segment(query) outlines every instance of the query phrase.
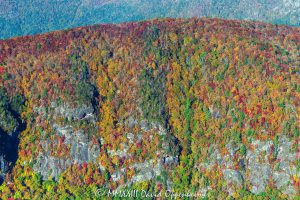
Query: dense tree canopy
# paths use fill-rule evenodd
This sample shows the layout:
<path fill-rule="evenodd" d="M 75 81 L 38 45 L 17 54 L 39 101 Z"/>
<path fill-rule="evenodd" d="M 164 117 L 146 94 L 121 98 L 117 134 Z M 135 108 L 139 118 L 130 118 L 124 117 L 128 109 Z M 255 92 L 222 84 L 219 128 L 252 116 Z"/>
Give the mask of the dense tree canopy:
<path fill-rule="evenodd" d="M 255 139 L 276 141 L 278 137 L 284 135 L 291 139 L 299 140 L 300 134 L 300 29 L 255 22 L 244 22 L 232 20 L 200 19 L 166 19 L 133 23 L 86 27 L 40 35 L 23 37 L 0 41 L 0 128 L 7 133 L 12 132 L 18 122 L 12 113 L 19 113 L 27 127 L 20 135 L 19 158 L 13 170 L 6 178 L 6 183 L 0 187 L 0 196 L 4 199 L 12 198 L 17 199 L 53 198 L 58 199 L 93 198 L 94 190 L 109 185 L 114 188 L 122 185 L 134 175 L 135 171 L 130 168 L 132 164 L 155 158 L 163 145 L 162 138 L 172 141 L 178 149 L 170 145 L 169 152 L 179 154 L 179 163 L 170 170 L 167 165 L 163 176 L 172 178 L 174 191 L 182 192 L 210 185 L 212 189 L 206 197 L 223 199 L 229 194 L 223 189 L 227 186 L 222 180 L 222 174 L 218 168 L 212 172 L 197 170 L 197 166 L 209 158 L 208 150 L 215 142 L 222 151 L 230 140 L 243 145 L 235 156 L 236 161 L 245 155 L 246 148 L 251 148 L 251 141 Z M 52 157 L 67 157 L 71 150 L 65 143 L 66 138 L 57 136 L 53 124 L 72 125 L 75 130 L 83 130 L 95 144 L 101 143 L 101 151 L 95 163 L 73 164 L 61 174 L 58 180 L 49 179 L 45 180 L 32 167 L 42 148 L 44 140 L 54 141 L 50 147 Z M 71 117 L 65 119 L 56 114 L 59 106 L 70 105 L 69 109 L 91 104 L 96 114 L 95 124 Z M 165 182 L 152 180 L 146 183 L 131 187 L 142 187 L 146 185 L 148 190 L 166 189 Z M 287 198 L 270 184 L 266 193 L 262 194 L 259 198 Z M 158 125 L 167 131 L 166 135 L 160 134 L 160 128 L 146 129 L 136 123 L 144 120 Z M 248 191 L 248 182 L 234 194 L 236 198 L 242 197 L 257 198 Z M 125 150 L 127 145 L 131 156 L 126 158 L 109 154 L 110 150 Z M 112 174 L 121 169 L 126 169 L 126 176 L 117 181 L 113 181 Z M 128 132 L 137 137 L 142 134 L 143 140 L 129 143 Z M 299 195 L 300 179 L 295 176 L 292 182 Z M 296 163 L 299 171 L 299 157 Z M 85 113 L 81 118 L 88 118 Z M 99 169 L 99 162 L 104 169 Z"/>

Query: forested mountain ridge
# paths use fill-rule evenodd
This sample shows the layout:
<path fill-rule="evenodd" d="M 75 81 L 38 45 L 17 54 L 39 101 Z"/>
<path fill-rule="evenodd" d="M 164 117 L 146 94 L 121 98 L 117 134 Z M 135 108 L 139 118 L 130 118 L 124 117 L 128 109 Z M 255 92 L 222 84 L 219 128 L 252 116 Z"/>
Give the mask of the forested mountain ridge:
<path fill-rule="evenodd" d="M 177 193 L 198 192 L 203 198 L 216 199 L 251 197 L 256 198 L 299 198 L 300 176 L 300 142 L 299 138 L 300 86 L 300 29 L 286 26 L 277 26 L 265 23 L 215 19 L 195 19 L 167 19 L 111 25 L 99 25 L 39 35 L 14 38 L 0 41 L 0 124 L 1 138 L 19 137 L 18 160 L 9 159 L 2 148 L 0 158 L 1 176 L 5 179 L 0 189 L 0 198 L 29 199 L 96 198 L 96 189 L 107 188 L 126 188 L 143 189 L 154 192 L 170 190 Z"/>
<path fill-rule="evenodd" d="M 297 0 L 254 0 L 250 1 L 246 0 L 150 0 L 152 1 L 144 0 L 50 0 L 42 2 L 38 0 L 24 0 L 20 1 L 8 0 L 0 0 L 0 39 L 17 36 L 37 34 L 57 30 L 62 30 L 74 27 L 103 23 L 115 23 L 146 20 L 157 18 L 173 17 L 176 18 L 181 17 L 185 18 L 192 17 L 214 17 L 230 19 L 253 20 L 262 21 L 277 24 L 282 24 L 295 26 L 299 26 L 300 18 L 300 2 Z"/>

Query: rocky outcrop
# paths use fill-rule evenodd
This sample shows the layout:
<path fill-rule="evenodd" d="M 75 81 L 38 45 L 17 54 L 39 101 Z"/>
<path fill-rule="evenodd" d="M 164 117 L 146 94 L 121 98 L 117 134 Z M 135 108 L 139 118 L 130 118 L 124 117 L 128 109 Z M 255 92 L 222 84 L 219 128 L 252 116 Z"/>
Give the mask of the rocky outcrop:
<path fill-rule="evenodd" d="M 51 106 L 54 110 L 54 115 L 53 119 L 62 118 L 67 120 L 68 124 L 60 125 L 53 122 L 52 127 L 56 132 L 53 136 L 55 137 L 54 141 L 50 141 L 50 138 L 40 142 L 41 146 L 41 150 L 38 156 L 34 162 L 33 169 L 37 172 L 41 174 L 43 179 L 47 179 L 51 177 L 56 180 L 58 179 L 59 175 L 63 172 L 70 166 L 74 164 L 81 164 L 91 162 L 95 163 L 100 153 L 100 141 L 96 140 L 92 140 L 87 133 L 82 130 L 75 130 L 74 125 L 79 121 L 86 121 L 91 127 L 94 126 L 95 120 L 94 110 L 92 106 L 84 105 L 77 107 L 72 107 L 68 104 L 64 104 L 58 107 L 54 102 Z M 58 145 L 66 152 L 61 156 L 54 147 L 57 147 Z"/>
<path fill-rule="evenodd" d="M 283 193 L 287 194 L 292 195 L 296 193 L 296 191 L 292 184 L 292 180 L 293 176 L 300 177 L 300 170 L 297 171 L 295 164 L 295 160 L 300 158 L 299 151 L 300 153 L 300 141 L 298 141 L 298 144 L 289 140 L 285 137 L 283 137 L 279 139 L 278 145 L 276 151 L 277 156 L 276 165 L 273 170 L 272 177 L 274 181 L 277 188 L 283 191 Z M 293 146 L 295 146 L 296 150 L 293 150 Z"/>
<path fill-rule="evenodd" d="M 97 126 L 95 123 L 96 117 L 92 106 L 84 105 L 76 107 L 72 107 L 66 103 L 59 106 L 55 103 L 52 103 L 51 107 L 53 110 L 53 122 L 51 126 L 55 131 L 54 140 L 47 139 L 40 142 L 41 150 L 38 156 L 34 161 L 33 169 L 37 172 L 41 174 L 43 179 L 47 179 L 51 176 L 54 180 L 58 180 L 59 176 L 70 166 L 76 164 L 90 163 L 99 164 L 99 168 L 102 172 L 106 170 L 99 162 L 98 158 L 100 153 L 101 145 L 103 145 L 103 138 L 99 137 L 90 138 L 88 133 L 83 130 L 74 129 L 76 122 L 85 121 L 89 126 L 93 127 Z M 132 164 L 127 168 L 116 169 L 114 173 L 111 174 L 112 181 L 117 182 L 124 176 L 126 176 L 127 170 L 130 169 L 135 171 L 135 175 L 125 183 L 119 186 L 122 187 L 136 182 L 149 180 L 153 179 L 161 174 L 163 169 L 163 165 L 169 165 L 177 164 L 178 160 L 178 155 L 174 155 L 170 153 L 171 146 L 176 144 L 170 144 L 170 136 L 163 126 L 157 123 L 151 123 L 146 120 L 139 121 L 133 118 L 129 118 L 126 125 L 130 128 L 135 126 L 139 126 L 141 130 L 140 134 L 126 133 L 127 142 L 116 146 L 122 146 L 122 148 L 112 149 L 106 149 L 107 154 L 111 157 L 115 157 L 116 156 L 123 159 L 129 159 L 131 155 L 130 151 L 130 147 L 146 139 L 144 134 L 148 131 L 154 131 L 161 139 L 161 148 L 156 148 L 155 155 L 150 159 L 143 161 L 139 161 Z M 66 153 L 62 155 L 57 154 L 56 146 L 64 147 Z M 64 124 L 55 123 L 55 120 L 61 118 L 66 120 Z M 154 135 L 149 135 L 150 142 L 154 139 Z M 42 109 L 36 109 L 37 112 Z"/>
<path fill-rule="evenodd" d="M 245 169 L 249 172 L 247 177 L 252 187 L 251 187 L 250 191 L 255 194 L 258 194 L 263 192 L 268 184 L 269 180 L 269 178 L 271 175 L 271 165 L 270 165 L 268 157 L 271 152 L 271 148 L 273 144 L 273 142 L 269 141 L 259 141 L 257 140 L 252 142 L 253 147 L 254 146 L 253 150 L 249 150 L 247 151 L 246 160 L 247 164 Z"/>
<path fill-rule="evenodd" d="M 94 110 L 92 106 L 85 105 L 85 104 L 78 107 L 73 108 L 67 104 L 65 104 L 61 106 L 56 106 L 56 104 L 54 103 L 52 103 L 51 107 L 55 108 L 55 116 L 62 116 L 69 120 L 86 120 L 93 123 L 95 122 Z"/>
<path fill-rule="evenodd" d="M 81 164 L 91 162 L 97 162 L 97 158 L 100 152 L 100 143 L 94 143 L 88 139 L 87 135 L 80 131 L 75 132 L 69 127 L 56 127 L 65 138 L 64 143 L 68 148 L 69 154 L 66 156 L 58 157 L 51 154 L 53 150 L 49 148 L 50 144 L 49 140 L 42 142 L 43 153 L 39 154 L 34 165 L 34 170 L 42 175 L 43 179 L 48 179 L 49 176 L 57 180 L 60 174 L 67 169 L 70 165 L 75 164 Z M 58 141 L 53 142 L 58 144 Z"/>
<path fill-rule="evenodd" d="M 296 189 L 293 184 L 294 177 L 300 177 L 300 171 L 296 168 L 295 161 L 299 159 L 300 145 L 299 141 L 291 140 L 284 136 L 280 136 L 275 142 L 270 140 L 262 141 L 258 140 L 254 140 L 248 145 L 231 141 L 227 143 L 225 154 L 219 149 L 217 144 L 212 144 L 207 153 L 208 159 L 195 167 L 199 170 L 211 172 L 218 165 L 227 184 L 227 190 L 228 194 L 233 196 L 238 189 L 245 187 L 254 194 L 261 194 L 271 184 L 282 193 L 292 197 L 297 193 Z M 101 147 L 104 141 L 101 137 L 91 138 L 88 133 L 81 129 L 75 128 L 75 123 L 79 121 L 84 121 L 91 126 L 97 126 L 93 107 L 84 105 L 75 109 L 65 104 L 62 106 L 51 105 L 55 112 L 54 113 L 52 127 L 56 133 L 52 135 L 54 140 L 47 139 L 40 142 L 41 149 L 39 155 L 33 160 L 33 169 L 37 172 L 41 174 L 43 179 L 47 179 L 51 176 L 54 180 L 58 180 L 59 176 L 72 165 L 77 164 L 89 163 L 99 164 L 99 169 L 105 171 L 106 169 L 100 165 L 98 159 Z M 119 182 L 126 174 L 128 169 L 135 171 L 133 176 L 127 179 L 125 183 L 119 185 L 119 188 L 129 186 L 135 182 L 154 180 L 166 170 L 166 166 L 178 165 L 179 159 L 178 149 L 171 153 L 170 149 L 174 150 L 176 145 L 172 137 L 168 132 L 161 124 L 132 118 L 129 118 L 126 123 L 129 128 L 138 127 L 141 131 L 135 134 L 129 132 L 125 133 L 127 141 L 121 144 L 122 148 L 114 149 L 106 149 L 108 155 L 112 157 L 116 156 L 123 159 L 128 159 L 132 156 L 130 150 L 131 146 L 144 140 L 153 143 L 154 135 L 145 134 L 154 132 L 159 136 L 161 144 L 159 148 L 156 148 L 155 152 L 151 158 L 133 163 L 126 167 L 117 169 L 110 175 L 113 182 Z M 9 165 L 5 157 L 0 155 L 0 179 L 4 177 Z M 219 112 L 211 107 L 210 113 L 216 118 L 220 117 Z M 201 194 L 205 195 L 211 188 L 209 185 L 204 188 L 200 188 Z M 64 147 L 65 153 L 61 156 L 57 151 L 56 146 Z M 64 118 L 68 122 L 64 124 L 55 123 L 55 119 Z M 166 176 L 167 187 L 171 189 L 172 181 Z"/>
<path fill-rule="evenodd" d="M 60 174 L 64 172 L 68 167 L 74 164 L 92 163 L 99 164 L 99 169 L 105 171 L 106 169 L 100 165 L 98 158 L 103 139 L 99 136 L 96 143 L 87 136 L 89 135 L 82 130 L 75 131 L 73 125 L 63 125 L 53 124 L 52 126 L 55 131 L 58 138 L 52 142 L 49 139 L 41 142 L 42 150 L 39 155 L 35 160 L 33 169 L 42 175 L 43 179 L 47 179 L 51 177 L 56 180 L 58 180 Z M 139 121 L 130 118 L 128 126 L 140 126 L 141 130 L 145 132 L 152 130 L 157 130 L 157 134 L 162 138 L 162 148 L 156 148 L 156 152 L 152 159 L 146 160 L 142 162 L 137 162 L 125 168 L 118 169 L 113 173 L 111 175 L 112 181 L 117 182 L 126 175 L 128 169 L 134 170 L 135 174 L 128 181 L 118 187 L 123 187 L 141 181 L 151 180 L 158 176 L 162 173 L 164 166 L 176 165 L 178 161 L 178 155 L 170 154 L 169 150 L 170 146 L 168 138 L 169 136 L 167 132 L 160 124 L 150 123 L 145 120 Z M 72 121 L 77 120 L 85 120 L 91 124 L 91 121 L 85 117 L 88 115 L 93 115 L 93 110 L 83 105 L 79 110 L 63 107 L 55 108 L 55 113 L 56 117 L 61 116 L 68 118 Z M 108 155 L 112 157 L 116 156 L 120 158 L 129 158 L 131 155 L 129 151 L 130 146 L 145 139 L 143 133 L 135 135 L 129 132 L 125 134 L 129 142 L 120 144 L 123 148 L 119 149 L 106 149 Z M 63 138 L 63 143 L 67 148 L 68 155 L 61 156 L 53 155 L 53 146 L 58 145 L 59 142 L 59 138 Z M 171 179 L 167 181 L 171 184 Z M 149 137 L 153 139 L 154 135 Z"/>
<path fill-rule="evenodd" d="M 245 154 L 241 156 L 241 150 L 243 144 L 235 144 L 230 142 L 226 147 L 228 153 L 223 157 L 216 145 L 212 145 L 210 148 L 209 158 L 207 162 L 201 163 L 198 167 L 199 170 L 213 170 L 213 166 L 217 165 L 221 167 L 224 178 L 228 184 L 227 192 L 231 195 L 235 192 L 235 188 L 247 187 L 254 194 L 260 194 L 265 191 L 267 186 L 271 184 L 270 180 L 272 180 L 276 188 L 284 194 L 291 196 L 295 195 L 297 192 L 293 184 L 293 177 L 300 177 L 300 171 L 296 169 L 295 163 L 296 159 L 299 159 L 300 142 L 289 140 L 286 136 L 281 136 L 276 144 L 272 141 L 265 141 L 255 140 L 251 142 L 251 147 L 243 150 Z"/>
<path fill-rule="evenodd" d="M 124 157 L 127 158 L 131 156 L 129 152 L 129 145 L 141 142 L 143 140 L 147 140 L 144 137 L 143 132 L 147 132 L 155 129 L 156 134 L 160 136 L 161 142 L 161 148 L 156 148 L 155 154 L 149 159 L 142 162 L 137 162 L 131 165 L 127 168 L 123 168 L 118 170 L 111 175 L 113 181 L 119 181 L 126 173 L 127 169 L 133 169 L 136 173 L 124 184 L 120 184 L 119 188 L 125 187 L 137 182 L 143 181 L 156 180 L 156 177 L 161 176 L 162 172 L 166 170 L 165 166 L 173 166 L 177 165 L 179 161 L 178 156 L 179 156 L 177 148 L 173 148 L 174 152 L 170 152 L 170 148 L 175 145 L 173 140 L 170 138 L 172 137 L 162 125 L 158 123 L 151 123 L 146 120 L 139 121 L 129 117 L 128 124 L 129 127 L 138 126 L 141 128 L 142 132 L 139 134 L 135 135 L 132 133 L 126 133 L 126 137 L 128 140 L 128 144 L 121 144 L 124 148 L 121 150 L 108 150 L 109 155 L 112 156 Z M 167 187 L 171 188 L 172 181 L 167 177 L 163 177 L 168 179 L 163 181 L 168 183 Z M 154 140 L 154 135 L 150 135 L 150 140 Z M 154 144 L 154 141 L 150 141 L 150 144 Z"/>

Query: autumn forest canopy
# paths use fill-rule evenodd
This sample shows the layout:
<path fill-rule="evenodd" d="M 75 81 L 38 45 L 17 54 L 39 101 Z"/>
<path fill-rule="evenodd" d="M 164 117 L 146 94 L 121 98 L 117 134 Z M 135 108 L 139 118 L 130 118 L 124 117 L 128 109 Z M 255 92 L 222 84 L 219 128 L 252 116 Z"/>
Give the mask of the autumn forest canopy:
<path fill-rule="evenodd" d="M 129 188 L 144 189 L 148 191 L 201 192 L 203 199 L 224 199 L 228 198 L 271 199 L 298 198 L 300 193 L 300 28 L 274 25 L 265 23 L 201 18 L 186 19 L 166 19 L 111 25 L 98 25 L 32 36 L 19 37 L 0 41 L 0 157 L 8 167 L 1 167 L 3 183 L 0 188 L 0 199 L 95 199 L 95 190 L 101 188 Z M 7 158 L 4 141 L 18 144 L 16 158 Z M 20 140 L 12 140 L 15 135 Z"/>

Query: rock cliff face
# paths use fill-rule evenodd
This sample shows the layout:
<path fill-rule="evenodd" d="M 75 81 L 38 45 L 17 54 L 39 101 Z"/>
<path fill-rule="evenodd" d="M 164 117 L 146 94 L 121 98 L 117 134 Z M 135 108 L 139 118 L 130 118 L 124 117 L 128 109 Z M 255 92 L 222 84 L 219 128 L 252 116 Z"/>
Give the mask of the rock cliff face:
<path fill-rule="evenodd" d="M 179 152 L 178 148 L 175 143 L 174 139 L 161 124 L 157 123 L 150 123 L 145 120 L 139 121 L 131 119 L 127 125 L 131 126 L 135 125 L 140 127 L 142 131 L 139 135 L 134 135 L 131 133 L 127 133 L 127 137 L 128 141 L 123 151 L 107 151 L 112 156 L 116 155 L 122 157 L 128 157 L 133 156 L 129 154 L 130 147 L 134 144 L 142 142 L 143 140 L 147 140 L 151 144 L 155 144 L 155 135 L 158 135 L 160 138 L 160 145 L 157 147 L 155 149 L 154 155 L 150 158 L 143 161 L 139 161 L 129 166 L 129 169 L 133 169 L 136 173 L 135 175 L 124 184 L 119 186 L 119 188 L 125 187 L 137 182 L 154 180 L 167 170 L 166 167 L 171 167 L 170 169 L 175 166 L 179 163 Z M 126 173 L 127 168 L 122 168 L 111 175 L 114 182 L 121 179 Z M 171 188 L 171 184 L 172 180 L 166 176 L 164 181 L 168 183 L 168 187 Z M 154 131 L 154 135 L 146 135 L 150 130 Z"/>
<path fill-rule="evenodd" d="M 96 139 L 92 141 L 87 132 L 86 134 L 82 129 L 74 130 L 74 124 L 79 121 L 88 123 L 90 128 L 95 125 L 95 121 L 94 110 L 92 106 L 83 104 L 83 105 L 79 107 L 75 107 L 71 108 L 71 105 L 65 104 L 58 106 L 54 103 L 52 103 L 51 107 L 54 111 L 53 117 L 53 121 L 58 118 L 60 118 L 64 121 L 68 121 L 70 123 L 63 123 L 59 125 L 52 122 L 51 125 L 55 133 L 53 136 L 55 138 L 53 142 L 49 139 L 43 140 L 40 142 L 41 150 L 38 155 L 34 165 L 34 170 L 42 175 L 43 179 L 53 178 L 56 180 L 58 180 L 59 175 L 72 165 L 76 164 L 80 165 L 81 164 L 90 162 L 97 163 L 97 159 L 100 153 L 100 140 Z M 53 149 L 58 146 L 62 147 L 66 152 L 62 155 Z M 39 109 L 36 109 L 39 114 Z"/>
<path fill-rule="evenodd" d="M 36 159 L 34 166 L 34 170 L 42 175 L 43 179 L 47 179 L 50 177 L 55 178 L 53 179 L 58 180 L 59 175 L 63 172 L 70 166 L 73 164 L 81 164 L 91 162 L 96 162 L 100 152 L 100 144 L 94 144 L 80 131 L 75 132 L 69 127 L 62 127 L 60 130 L 59 136 L 65 138 L 61 145 L 65 145 L 68 150 L 68 154 L 65 156 L 54 156 L 51 154 L 52 150 L 50 145 L 58 145 L 59 141 L 55 139 L 54 143 L 47 140 L 41 143 L 42 149 L 43 149 L 39 154 L 39 155 Z"/>
<path fill-rule="evenodd" d="M 268 186 L 275 185 L 276 188 L 289 196 L 294 196 L 297 192 L 293 186 L 295 182 L 294 178 L 299 177 L 300 173 L 299 167 L 298 170 L 295 163 L 300 157 L 300 142 L 296 140 L 291 141 L 286 136 L 282 136 L 275 142 L 268 140 L 264 141 L 254 140 L 250 143 L 251 148 L 245 148 L 243 144 L 235 144 L 231 141 L 226 147 L 227 152 L 222 155 L 215 144 L 210 147 L 210 156 L 207 162 L 199 164 L 197 169 L 210 171 L 212 170 L 221 169 L 224 179 L 228 184 L 228 189 L 229 194 L 233 194 L 239 188 L 246 187 L 254 194 L 260 194 L 265 191 Z M 249 183 L 249 185 L 245 185 L 245 183 Z"/>
<path fill-rule="evenodd" d="M 57 138 L 53 141 L 47 139 L 40 142 L 41 148 L 37 157 L 35 158 L 33 168 L 35 172 L 40 173 L 43 179 L 46 180 L 52 178 L 57 181 L 63 172 L 73 165 L 80 165 L 90 163 L 97 164 L 101 172 L 105 172 L 106 169 L 100 164 L 98 159 L 103 143 L 103 138 L 90 138 L 88 133 L 83 130 L 75 130 L 73 125 L 79 120 L 87 123 L 88 124 L 95 125 L 96 116 L 95 116 L 93 107 L 85 105 L 71 108 L 67 103 L 62 106 L 57 106 L 53 102 L 52 107 L 54 110 L 54 119 L 62 117 L 65 120 L 69 121 L 68 125 L 66 124 L 61 125 L 53 124 L 52 127 L 55 131 L 54 138 Z M 170 148 L 176 148 L 175 145 L 167 132 L 160 124 L 147 122 L 147 120 L 138 121 L 130 117 L 126 126 L 130 127 L 139 126 L 142 131 L 138 136 L 131 133 L 127 133 L 127 142 L 120 144 L 124 148 L 121 150 L 107 149 L 108 155 L 112 157 L 116 156 L 125 159 L 129 159 L 132 155 L 130 151 L 131 146 L 135 144 L 149 139 L 149 143 L 154 143 L 154 135 L 146 136 L 144 135 L 151 130 L 161 137 L 161 148 L 157 148 L 153 158 L 145 161 L 139 161 L 129 166 L 129 167 L 117 169 L 111 176 L 113 182 L 118 182 L 122 177 L 126 176 L 128 169 L 133 170 L 137 173 L 130 179 L 119 187 L 125 187 L 137 182 L 155 180 L 155 178 L 161 175 L 164 169 L 163 165 L 174 166 L 178 163 L 178 155 L 170 154 Z M 66 150 L 66 154 L 62 155 L 58 155 L 55 149 L 57 145 L 64 146 Z M 171 184 L 171 180 L 164 180 L 167 181 Z"/>
<path fill-rule="evenodd" d="M 228 186 L 227 191 L 231 196 L 239 189 L 246 187 L 254 194 L 260 194 L 265 191 L 268 186 L 273 185 L 285 194 L 292 197 L 297 193 L 293 185 L 294 181 L 294 177 L 300 177 L 300 171 L 296 166 L 295 162 L 300 159 L 300 141 L 290 140 L 285 136 L 279 136 L 276 141 L 264 140 L 253 140 L 247 149 L 244 144 L 229 141 L 226 146 L 226 153 L 221 153 L 217 144 L 212 144 L 207 155 L 209 155 L 206 162 L 201 163 L 195 167 L 196 170 L 205 171 L 209 173 L 213 170 L 221 170 L 222 175 Z M 41 142 L 41 150 L 39 154 L 35 159 L 33 168 L 36 172 L 41 174 L 44 180 L 51 178 L 57 181 L 63 172 L 73 165 L 81 165 L 85 163 L 92 163 L 98 165 L 100 171 L 105 172 L 106 168 L 100 164 L 98 158 L 101 151 L 101 147 L 104 143 L 103 138 L 99 137 L 96 140 L 89 137 L 87 133 L 83 130 L 75 130 L 72 124 L 79 120 L 95 125 L 96 117 L 92 106 L 83 105 L 79 107 L 72 108 L 67 104 L 57 107 L 53 103 L 54 114 L 54 118 L 62 117 L 70 123 L 62 125 L 54 124 L 52 126 L 55 131 L 55 141 L 45 140 Z M 154 143 L 154 135 L 145 136 L 145 133 L 154 130 L 161 139 L 161 148 L 157 148 L 153 158 L 137 162 L 125 168 L 118 169 L 110 175 L 113 182 L 117 182 L 124 178 L 129 169 L 135 171 L 135 175 L 118 187 L 120 188 L 125 187 L 137 182 L 153 180 L 162 175 L 165 170 L 165 166 L 176 166 L 179 162 L 179 154 L 170 154 L 170 148 L 174 148 L 174 141 L 167 131 L 158 123 L 150 123 L 145 120 L 139 121 L 133 118 L 129 118 L 126 126 L 131 127 L 139 126 L 142 131 L 138 135 L 128 132 L 126 135 L 127 141 L 119 145 L 123 147 L 122 149 L 106 149 L 108 155 L 112 157 L 116 156 L 119 158 L 128 159 L 132 156 L 130 152 L 130 146 L 148 139 L 148 143 Z M 54 147 L 58 145 L 64 146 L 67 150 L 65 155 L 58 155 Z M 0 158 L 3 175 L 8 169 L 7 163 L 4 158 Z M 199 189 L 204 197 L 211 188 L 209 187 Z M 172 181 L 167 178 L 168 188 L 171 189 Z M 216 117 L 221 117 L 216 110 L 211 110 L 212 114 L 216 113 Z"/>

